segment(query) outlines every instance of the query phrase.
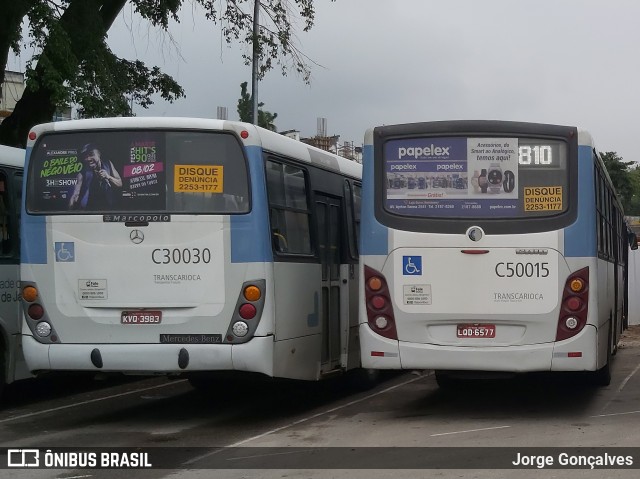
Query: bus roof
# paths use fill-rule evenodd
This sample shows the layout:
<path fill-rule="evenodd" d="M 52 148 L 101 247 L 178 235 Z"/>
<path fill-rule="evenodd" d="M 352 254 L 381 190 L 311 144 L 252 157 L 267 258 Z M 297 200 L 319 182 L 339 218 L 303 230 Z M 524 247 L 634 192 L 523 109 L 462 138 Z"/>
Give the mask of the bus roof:
<path fill-rule="evenodd" d="M 36 139 L 43 133 L 51 131 L 73 131 L 97 129 L 121 129 L 125 128 L 176 129 L 234 131 L 240 136 L 241 131 L 246 130 L 250 135 L 243 142 L 245 146 L 260 146 L 267 151 L 293 157 L 298 159 L 323 168 L 337 171 L 356 178 L 360 178 L 362 173 L 362 166 L 356 162 L 287 137 L 252 124 L 234 121 L 200 118 L 174 117 L 114 117 L 106 118 L 86 119 L 47 123 L 34 126 L 31 131 L 36 134 Z M 35 140 L 29 139 L 27 146 L 33 146 Z"/>
<path fill-rule="evenodd" d="M 424 124 L 439 125 L 446 126 L 447 124 L 451 126 L 458 124 L 467 127 L 478 128 L 482 126 L 496 128 L 501 125 L 504 126 L 526 126 L 531 127 L 537 125 L 541 127 L 550 126 L 549 124 L 530 122 L 502 121 L 503 120 L 445 120 L 441 121 L 437 121 L 423 122 Z M 576 128 L 578 131 L 578 144 L 595 147 L 593 138 L 589 131 L 577 126 L 562 125 L 568 128 Z M 373 145 L 373 138 L 374 128 L 369 128 L 365 134 L 365 145 Z M 412 124 L 380 125 L 382 126 L 397 127 L 408 126 Z M 419 125 L 421 122 L 417 122 L 412 125 Z M 556 127 L 561 125 L 552 125 Z"/>
<path fill-rule="evenodd" d="M 0 164 L 7 166 L 11 166 L 15 167 L 20 168 L 24 167 L 25 157 L 25 150 L 18 148 L 11 147 L 3 145 L 0 145 Z"/>

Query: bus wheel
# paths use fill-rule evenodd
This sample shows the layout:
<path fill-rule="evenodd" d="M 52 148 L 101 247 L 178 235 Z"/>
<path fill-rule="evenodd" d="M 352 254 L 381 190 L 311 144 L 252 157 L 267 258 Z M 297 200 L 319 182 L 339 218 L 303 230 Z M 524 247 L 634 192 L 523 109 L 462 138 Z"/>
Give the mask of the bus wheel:
<path fill-rule="evenodd" d="M 362 391 L 369 390 L 376 386 L 381 380 L 381 374 L 379 370 L 363 368 L 358 368 L 349 371 L 347 374 L 351 383 L 357 390 Z"/>
<path fill-rule="evenodd" d="M 612 332 L 610 326 L 607 347 L 607 362 L 603 367 L 596 371 L 592 373 L 592 381 L 595 386 L 604 387 L 610 385 L 611 381 L 611 373 L 612 351 Z"/>
<path fill-rule="evenodd" d="M 440 389 L 447 390 L 453 390 L 461 387 L 461 380 L 451 375 L 444 371 L 439 371 L 435 370 L 435 378 L 438 385 Z"/>

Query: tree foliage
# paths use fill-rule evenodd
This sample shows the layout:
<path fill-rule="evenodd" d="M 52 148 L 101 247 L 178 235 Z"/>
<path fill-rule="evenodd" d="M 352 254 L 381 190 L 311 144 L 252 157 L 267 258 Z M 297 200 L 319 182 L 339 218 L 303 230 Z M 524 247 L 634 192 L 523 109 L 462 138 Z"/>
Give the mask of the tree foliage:
<path fill-rule="evenodd" d="M 240 121 L 248 122 L 252 122 L 253 110 L 253 97 L 248 93 L 247 88 L 248 82 L 243 82 L 241 85 L 241 95 L 238 101 L 237 112 L 238 112 Z M 262 102 L 258 102 L 258 126 L 268 129 L 272 131 L 278 131 L 274 123 L 278 114 L 262 110 L 261 108 L 265 104 Z"/>
<path fill-rule="evenodd" d="M 0 84 L 3 80 L 9 51 L 18 53 L 27 46 L 36 52 L 27 65 L 25 94 L 18 102 L 14 111 L 0 126 L 0 143 L 23 147 L 29 130 L 35 124 L 50 121 L 58 106 L 77 105 L 81 115 L 86 117 L 132 115 L 132 103 L 146 108 L 153 103 L 152 96 L 158 93 L 163 100 L 171 102 L 186 95 L 179 84 L 155 66 L 149 67 L 140 61 L 118 58 L 106 44 L 107 32 L 126 4 L 153 26 L 168 32 L 171 21 L 180 22 L 180 9 L 186 0 L 0 0 Z M 284 75 L 291 70 L 298 72 L 308 83 L 310 76 L 309 59 L 302 54 L 295 44 L 294 14 L 303 20 L 303 32 L 312 28 L 315 14 L 312 0 L 261 0 L 261 24 L 258 36 L 259 77 L 279 64 Z M 202 8 L 207 19 L 219 26 L 227 44 L 236 41 L 247 45 L 244 61 L 248 64 L 252 61 L 254 0 L 190 0 Z M 22 23 L 26 18 L 28 37 L 22 38 Z"/>
<path fill-rule="evenodd" d="M 627 174 L 631 184 L 633 193 L 627 205 L 625 205 L 625 214 L 631 216 L 640 216 L 640 165 L 634 163 L 635 167 L 629 169 Z"/>
<path fill-rule="evenodd" d="M 615 152 L 604 152 L 601 156 L 616 191 L 620 197 L 626 214 L 629 214 L 630 207 L 632 198 L 634 194 L 634 189 L 629 169 L 635 162 L 624 162 L 622 158 Z"/>

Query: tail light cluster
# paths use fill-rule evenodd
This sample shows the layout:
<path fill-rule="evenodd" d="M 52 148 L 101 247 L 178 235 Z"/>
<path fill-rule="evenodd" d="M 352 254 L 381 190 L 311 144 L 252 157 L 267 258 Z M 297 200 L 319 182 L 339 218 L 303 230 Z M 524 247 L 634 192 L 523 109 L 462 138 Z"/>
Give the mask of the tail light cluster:
<path fill-rule="evenodd" d="M 21 294 L 23 309 L 27 323 L 33 334 L 34 338 L 43 343 L 49 343 L 58 342 L 58 337 L 52 326 L 45 309 L 42 304 L 39 292 L 35 283 L 27 282 L 22 282 L 22 287 Z"/>
<path fill-rule="evenodd" d="M 394 314 L 387 281 L 381 273 L 365 265 L 364 269 L 365 281 L 365 297 L 368 325 L 373 331 L 382 336 L 391 339 L 398 340 Z"/>
<path fill-rule="evenodd" d="M 586 267 L 570 275 L 567 280 L 564 288 L 557 330 L 556 341 L 564 340 L 574 336 L 580 332 L 586 324 L 588 311 L 589 269 Z"/>
<path fill-rule="evenodd" d="M 266 280 L 258 280 L 243 283 L 224 341 L 226 343 L 240 344 L 249 341 L 254 335 L 261 317 L 264 306 Z"/>

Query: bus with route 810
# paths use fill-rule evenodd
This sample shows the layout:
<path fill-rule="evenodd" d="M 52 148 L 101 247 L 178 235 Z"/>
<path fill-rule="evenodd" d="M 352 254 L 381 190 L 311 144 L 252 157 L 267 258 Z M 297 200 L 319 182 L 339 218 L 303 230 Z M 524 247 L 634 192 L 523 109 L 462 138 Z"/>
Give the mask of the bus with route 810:
<path fill-rule="evenodd" d="M 313 380 L 360 367 L 357 315 L 357 278 L 361 164 L 249 124 L 223 120 L 142 117 L 93 119 L 44 124 L 34 127 L 29 134 L 22 225 L 24 230 L 21 260 L 24 352 L 30 370 L 35 373 L 50 371 L 77 371 L 185 374 L 197 386 L 209 380 L 197 374 L 218 371 L 254 372 L 273 377 Z"/>
<path fill-rule="evenodd" d="M 587 371 L 598 384 L 609 384 L 611 359 L 625 323 L 628 251 L 638 246 L 624 219 L 621 205 L 590 133 L 574 127 L 516 122 L 488 121 L 441 121 L 377 127 L 366 132 L 363 162 L 363 197 L 360 284 L 360 329 L 362 366 L 375 369 L 434 369 L 439 385 L 447 385 L 460 376 L 486 377 L 487 373 L 512 373 L 534 371 Z M 426 186 L 422 189 L 393 184 L 398 175 Z"/>

